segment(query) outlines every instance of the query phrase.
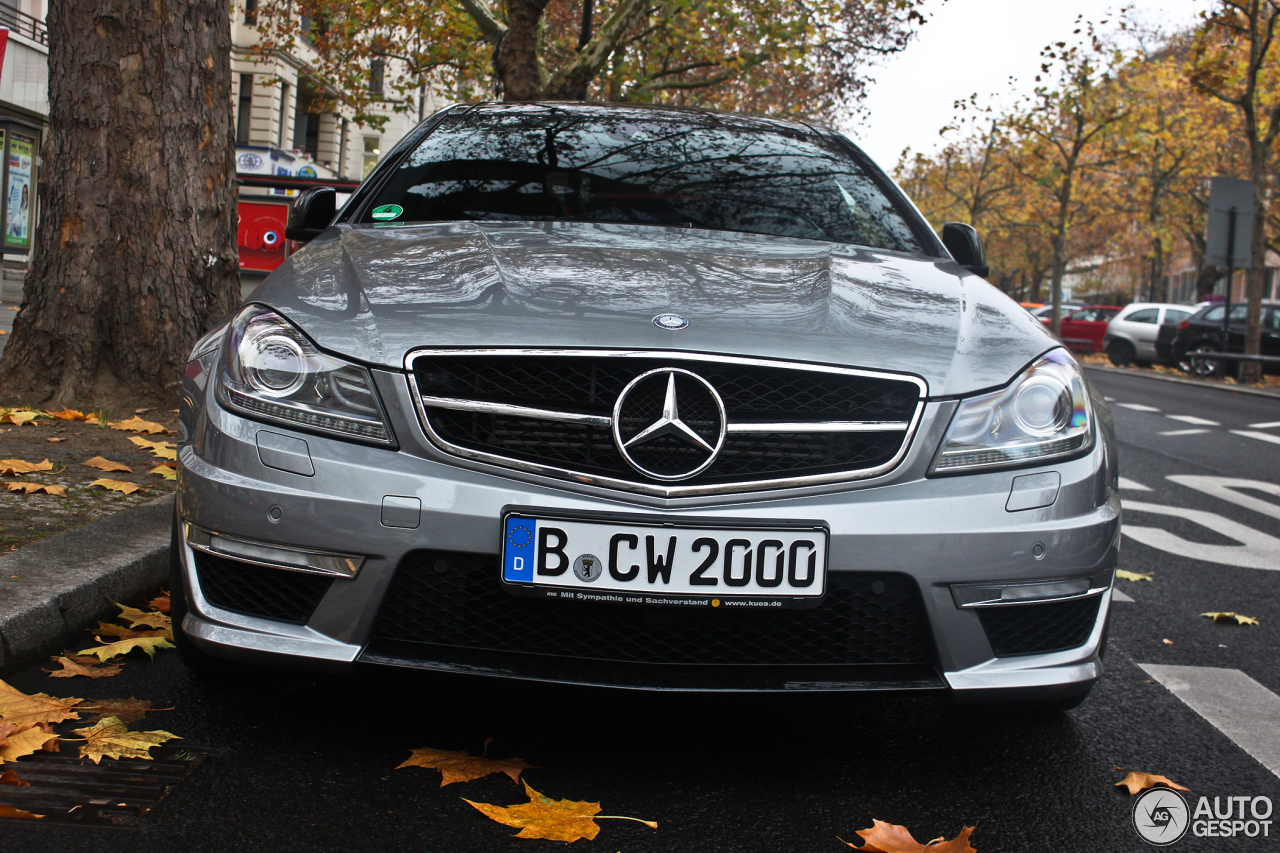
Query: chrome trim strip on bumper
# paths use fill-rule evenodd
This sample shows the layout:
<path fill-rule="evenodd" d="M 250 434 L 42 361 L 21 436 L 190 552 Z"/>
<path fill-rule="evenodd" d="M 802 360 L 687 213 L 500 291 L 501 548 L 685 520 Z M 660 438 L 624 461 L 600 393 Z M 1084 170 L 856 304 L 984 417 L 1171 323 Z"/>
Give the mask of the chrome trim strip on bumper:
<path fill-rule="evenodd" d="M 659 497 L 687 497 L 734 493 L 868 479 L 891 471 L 905 457 L 923 414 L 928 392 L 927 383 L 921 378 L 904 374 L 792 362 L 676 351 L 498 348 L 472 349 L 420 348 L 407 352 L 404 361 L 410 392 L 422 429 L 432 443 L 449 454 L 471 461 L 490 464 L 502 468 L 628 492 Z M 669 486 L 636 482 L 519 460 L 454 444 L 440 436 L 433 428 L 426 410 L 427 401 L 441 399 L 474 405 L 501 406 L 505 411 L 487 410 L 494 414 L 516 414 L 510 410 L 549 412 L 545 410 L 425 396 L 420 391 L 412 365 L 416 357 L 429 355 L 462 356 L 510 356 L 514 355 L 667 359 L 756 366 L 900 381 L 915 384 L 919 390 L 919 399 L 909 422 L 890 422 L 882 428 L 878 422 L 830 422 L 836 429 L 791 429 L 799 424 L 768 424 L 769 429 L 756 429 L 757 424 L 745 423 L 739 432 L 783 432 L 778 426 L 788 426 L 787 432 L 834 432 L 901 431 L 905 435 L 894 458 L 876 467 L 823 474 L 696 486 Z M 578 422 L 602 426 L 612 425 L 611 418 L 563 412 Z M 600 417 L 600 421 L 576 420 Z M 440 407 L 460 409 L 458 405 Z"/>
<path fill-rule="evenodd" d="M 427 407 L 466 411 L 505 416 L 561 422 L 580 423 L 608 428 L 612 425 L 612 419 L 607 416 L 583 414 L 565 411 L 551 410 L 515 405 L 430 396 L 421 396 L 421 401 Z"/>
<path fill-rule="evenodd" d="M 774 433 L 778 434 L 801 433 L 907 432 L 911 425 L 909 421 L 892 422 L 870 421 L 818 421 L 816 422 L 744 422 L 727 424 L 728 433 Z"/>
<path fill-rule="evenodd" d="M 184 538 L 192 549 L 216 556 L 229 558 L 237 561 L 265 567 L 350 580 L 355 578 L 365 562 L 364 556 L 284 546 L 225 535 L 184 522 Z"/>

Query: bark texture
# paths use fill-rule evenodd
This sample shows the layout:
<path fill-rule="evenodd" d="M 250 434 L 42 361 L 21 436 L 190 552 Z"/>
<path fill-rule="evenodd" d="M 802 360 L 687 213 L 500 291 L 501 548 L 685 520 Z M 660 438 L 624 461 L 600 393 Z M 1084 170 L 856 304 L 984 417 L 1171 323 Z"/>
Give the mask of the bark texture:
<path fill-rule="evenodd" d="M 22 303 L 0 365 L 0 399 L 7 404 L 87 405 L 114 400 L 166 400 L 174 396 L 190 348 L 199 335 L 227 315 L 239 300 L 233 133 L 230 114 L 230 4 L 222 0 L 60 0 L 50 4 L 50 128 L 44 144 L 39 191 L 42 210 Z"/>

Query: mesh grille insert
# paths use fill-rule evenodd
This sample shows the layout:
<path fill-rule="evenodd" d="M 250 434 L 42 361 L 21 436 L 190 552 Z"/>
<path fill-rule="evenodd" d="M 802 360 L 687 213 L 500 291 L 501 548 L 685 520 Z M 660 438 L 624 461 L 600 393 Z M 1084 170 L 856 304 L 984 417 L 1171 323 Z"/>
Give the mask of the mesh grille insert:
<path fill-rule="evenodd" d="M 194 556 L 197 578 L 204 597 L 216 607 L 245 615 L 296 624 L 306 624 L 333 580 L 319 576 L 258 566 L 197 551 Z"/>
<path fill-rule="evenodd" d="M 1099 595 L 1065 601 L 980 608 L 979 615 L 995 654 L 1000 657 L 1061 651 L 1081 646 L 1087 641 L 1093 629 L 1101 600 Z"/>
<path fill-rule="evenodd" d="M 420 550 L 404 557 L 385 599 L 370 639 L 421 643 L 469 649 L 619 662 L 738 665 L 932 663 L 933 645 L 917 587 L 909 577 L 894 573 L 830 573 L 827 596 L 819 607 L 807 610 L 782 609 L 769 611 L 687 608 L 553 600 L 514 596 L 501 589 L 497 556 Z"/>

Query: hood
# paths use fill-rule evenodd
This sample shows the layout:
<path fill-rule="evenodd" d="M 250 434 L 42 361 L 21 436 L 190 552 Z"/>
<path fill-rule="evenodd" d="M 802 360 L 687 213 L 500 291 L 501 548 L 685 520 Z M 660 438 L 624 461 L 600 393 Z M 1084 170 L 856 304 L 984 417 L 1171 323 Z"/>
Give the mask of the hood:
<path fill-rule="evenodd" d="M 271 275 L 251 298 L 290 317 L 322 348 L 373 365 L 403 370 L 405 353 L 417 347 L 513 347 L 663 349 L 772 358 L 901 372 L 923 377 L 932 397 L 966 394 L 1004 384 L 1036 356 L 1057 344 L 1041 324 L 1008 297 L 955 264 L 846 245 L 752 234 L 624 224 L 552 222 L 455 222 L 417 225 L 333 226 Z M 677 331 L 657 328 L 651 318 L 667 311 L 685 316 L 689 326 Z"/>

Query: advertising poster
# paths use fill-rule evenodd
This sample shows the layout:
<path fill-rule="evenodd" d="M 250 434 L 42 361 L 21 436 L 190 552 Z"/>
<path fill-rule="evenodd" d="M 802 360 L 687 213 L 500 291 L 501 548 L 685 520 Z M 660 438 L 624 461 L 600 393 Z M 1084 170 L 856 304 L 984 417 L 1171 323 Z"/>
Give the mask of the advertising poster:
<path fill-rule="evenodd" d="M 34 140 L 15 134 L 11 140 L 8 167 L 8 184 L 6 194 L 6 218 L 4 236 L 5 247 L 28 248 L 30 244 L 31 209 L 33 202 L 32 170 L 33 166 Z"/>

